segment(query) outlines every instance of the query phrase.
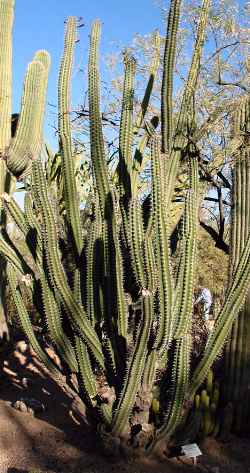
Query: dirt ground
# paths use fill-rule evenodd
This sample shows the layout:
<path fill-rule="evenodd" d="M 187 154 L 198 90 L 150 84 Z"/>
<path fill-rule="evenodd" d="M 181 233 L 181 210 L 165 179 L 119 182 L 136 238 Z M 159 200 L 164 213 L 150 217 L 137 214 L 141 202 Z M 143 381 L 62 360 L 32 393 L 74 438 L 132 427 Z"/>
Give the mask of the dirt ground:
<path fill-rule="evenodd" d="M 193 466 L 191 460 L 180 458 L 169 459 L 162 457 L 143 461 L 127 462 L 123 459 L 116 461 L 103 457 L 98 451 L 98 445 L 87 427 L 80 423 L 78 416 L 72 412 L 72 394 L 67 390 L 62 388 L 50 377 L 24 342 L 19 342 L 13 352 L 9 353 L 5 360 L 1 357 L 0 380 L 0 473 L 107 473 L 111 472 L 130 473 L 179 473 L 183 472 L 240 473 L 250 473 L 250 440 L 233 438 L 226 443 L 220 443 L 214 439 L 207 439 L 200 447 L 203 454 L 198 460 L 197 466 Z M 23 398 L 34 399 L 40 402 L 45 409 L 34 414 L 27 412 L 21 412 L 13 407 L 13 403 Z"/>

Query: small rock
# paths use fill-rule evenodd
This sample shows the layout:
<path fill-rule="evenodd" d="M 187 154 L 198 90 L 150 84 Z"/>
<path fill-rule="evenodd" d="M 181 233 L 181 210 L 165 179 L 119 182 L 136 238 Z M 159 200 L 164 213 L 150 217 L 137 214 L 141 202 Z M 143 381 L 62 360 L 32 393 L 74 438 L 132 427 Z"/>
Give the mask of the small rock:
<path fill-rule="evenodd" d="M 12 407 L 21 412 L 27 412 L 27 407 L 25 403 L 21 400 L 18 400 L 12 404 Z"/>
<path fill-rule="evenodd" d="M 22 398 L 22 399 L 15 401 L 12 405 L 13 408 L 22 412 L 26 412 L 32 415 L 36 413 L 44 412 L 45 408 L 44 404 L 37 400 L 32 398 Z"/>
<path fill-rule="evenodd" d="M 17 350 L 21 353 L 23 354 L 27 352 L 28 347 L 27 343 L 24 340 L 20 340 L 22 341 L 19 341 L 16 345 Z"/>
<path fill-rule="evenodd" d="M 22 378 L 21 380 L 21 384 L 24 388 L 28 388 L 29 385 L 30 387 L 30 380 L 27 378 Z"/>
<path fill-rule="evenodd" d="M 22 401 L 26 404 L 27 408 L 30 407 L 34 412 L 35 413 L 44 412 L 45 410 L 45 405 L 40 401 L 36 399 L 32 398 L 22 398 Z"/>
<path fill-rule="evenodd" d="M 215 467 L 211 467 L 209 471 L 211 472 L 209 473 L 220 473 L 220 468 L 217 466 L 213 466 Z"/>

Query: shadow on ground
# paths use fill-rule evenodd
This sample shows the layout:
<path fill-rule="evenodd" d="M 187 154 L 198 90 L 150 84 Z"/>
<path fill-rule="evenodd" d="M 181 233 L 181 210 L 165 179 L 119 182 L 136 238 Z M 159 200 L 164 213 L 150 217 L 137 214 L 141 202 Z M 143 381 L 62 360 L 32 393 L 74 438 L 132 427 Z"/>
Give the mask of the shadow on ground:
<path fill-rule="evenodd" d="M 169 461 L 161 456 L 153 459 L 129 463 L 122 459 L 113 461 L 98 454 L 100 450 L 96 440 L 87 427 L 71 414 L 72 400 L 72 393 L 59 386 L 43 367 L 28 347 L 23 351 L 17 343 L 16 349 L 7 351 L 5 358 L 1 357 L 0 376 L 0 473 L 108 473 L 112 472 L 127 473 L 181 473 L 195 471 L 229 473 L 250 473 L 250 465 L 249 443 L 242 440 L 233 439 L 231 443 L 224 446 L 212 439 L 204 444 L 204 454 L 199 461 L 197 469 L 193 467 L 189 461 L 188 465 L 176 460 Z M 33 416 L 28 413 L 19 412 L 12 407 L 12 403 L 23 398 L 33 398 L 44 404 L 46 410 Z"/>

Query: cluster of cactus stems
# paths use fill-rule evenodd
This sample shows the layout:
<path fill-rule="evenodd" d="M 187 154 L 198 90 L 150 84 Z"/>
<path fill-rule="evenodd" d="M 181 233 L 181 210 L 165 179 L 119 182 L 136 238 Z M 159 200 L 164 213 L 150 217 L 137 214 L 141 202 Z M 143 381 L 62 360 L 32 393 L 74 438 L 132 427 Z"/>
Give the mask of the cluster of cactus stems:
<path fill-rule="evenodd" d="M 94 183 L 88 198 L 89 218 L 83 219 L 80 209 L 75 177 L 70 118 L 70 87 L 77 27 L 77 19 L 71 16 L 66 23 L 65 42 L 58 83 L 58 114 L 59 150 L 61 158 L 65 212 L 61 216 L 51 195 L 43 165 L 38 156 L 41 143 L 41 130 L 49 61 L 47 53 L 38 52 L 28 69 L 17 132 L 12 141 L 10 135 L 11 106 L 8 94 L 2 92 L 10 89 L 12 1 L 2 0 L 0 37 L 2 52 L 0 76 L 1 104 L 0 122 L 1 166 L 16 176 L 31 174 L 31 190 L 25 193 L 24 211 L 6 191 L 5 186 L 0 187 L 5 214 L 14 221 L 23 237 L 27 250 L 24 254 L 2 234 L 0 242 L 0 250 L 7 262 L 8 279 L 22 327 L 41 361 L 60 379 L 62 374 L 45 352 L 34 331 L 24 301 L 32 296 L 56 350 L 69 371 L 76 374 L 84 391 L 84 399 L 105 438 L 116 438 L 138 445 L 133 437 L 143 438 L 145 452 L 150 453 L 159 440 L 171 437 L 179 425 L 187 402 L 193 399 L 221 350 L 246 295 L 250 278 L 250 238 L 246 235 L 227 295 L 226 301 L 217 318 L 203 355 L 194 370 L 189 367 L 192 350 L 192 306 L 195 276 L 199 198 L 198 165 L 199 149 L 191 135 L 195 129 L 194 100 L 210 0 L 203 0 L 192 60 L 175 127 L 173 119 L 173 81 L 176 45 L 181 1 L 171 0 L 164 59 L 161 132 L 156 132 L 158 119 L 145 120 L 159 60 L 159 35 L 155 36 L 157 56 L 152 65 L 148 84 L 139 114 L 134 116 L 134 87 L 136 64 L 132 56 L 124 54 L 124 80 L 119 142 L 119 160 L 116 171 L 117 185 L 110 179 L 100 109 L 100 83 L 98 59 L 101 24 L 98 20 L 93 24 L 90 37 L 88 84 L 91 155 Z M 169 218 L 178 168 L 183 161 L 187 162 L 188 182 L 182 220 L 181 252 L 177 271 L 173 271 L 169 244 L 170 232 Z M 151 177 L 150 208 L 145 210 L 143 199 L 139 191 L 139 177 L 149 153 L 151 163 Z M 161 400 L 157 425 L 151 420 L 153 392 L 161 374 Z M 65 243 L 67 252 L 71 254 L 72 272 L 64 264 Z M 106 397 L 100 395 L 100 376 L 105 379 Z M 42 294 L 42 307 L 38 303 Z"/>
<path fill-rule="evenodd" d="M 195 411 L 201 413 L 200 429 L 200 433 L 197 435 L 206 436 L 211 435 L 216 437 L 219 434 L 221 421 L 218 408 L 219 407 L 220 391 L 220 387 L 218 381 L 213 381 L 213 373 L 211 369 L 207 376 L 205 389 L 201 390 L 200 394 L 196 394 L 195 399 Z"/>
<path fill-rule="evenodd" d="M 39 156 L 42 144 L 42 140 L 43 120 L 48 76 L 50 65 L 50 57 L 48 53 L 42 50 L 37 52 L 32 61 L 28 66 L 25 79 L 20 112 L 17 127 L 12 118 L 12 32 L 14 12 L 14 0 L 10 1 L 0 0 L 0 7 L 1 26 L 0 37 L 1 58 L 0 65 L 0 102 L 1 106 L 0 115 L 0 194 L 6 193 L 10 194 L 15 191 L 17 179 L 22 179 L 30 173 L 32 160 Z M 4 289 L 6 285 L 5 270 L 5 262 L 1 259 L 0 265 L 1 269 L 0 292 L 1 296 L 0 307 L 0 314 L 1 318 L 5 317 L 4 312 Z M 8 217 L 2 212 L 2 202 L 0 205 L 0 221 L 1 229 L 5 230 Z"/>
<path fill-rule="evenodd" d="M 241 433 L 249 433 L 250 429 L 249 388 L 250 364 L 250 325 L 249 302 L 249 291 L 245 303 L 238 316 L 232 328 L 229 342 L 226 347 L 226 363 L 225 402 L 232 404 L 234 412 L 232 429 L 236 432 Z M 233 128 L 232 132 L 234 137 L 242 136 L 242 144 L 235 157 L 236 163 L 233 171 L 232 220 L 231 272 L 230 277 L 233 279 L 236 266 L 239 262 L 241 257 L 241 252 L 246 242 L 249 233 L 250 225 L 250 144 L 249 138 L 250 128 L 250 101 L 248 96 L 243 100 L 241 105 L 235 113 L 233 119 Z"/>

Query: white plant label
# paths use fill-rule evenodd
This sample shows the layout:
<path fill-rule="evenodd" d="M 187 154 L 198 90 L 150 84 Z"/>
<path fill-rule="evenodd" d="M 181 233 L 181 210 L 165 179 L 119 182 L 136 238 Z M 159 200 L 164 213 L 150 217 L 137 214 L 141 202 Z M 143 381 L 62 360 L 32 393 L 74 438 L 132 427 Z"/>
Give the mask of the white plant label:
<path fill-rule="evenodd" d="M 182 446 L 182 453 L 188 457 L 191 458 L 195 458 L 198 456 L 202 455 L 202 453 L 200 449 L 196 443 L 192 443 L 194 444 L 189 444 Z"/>

